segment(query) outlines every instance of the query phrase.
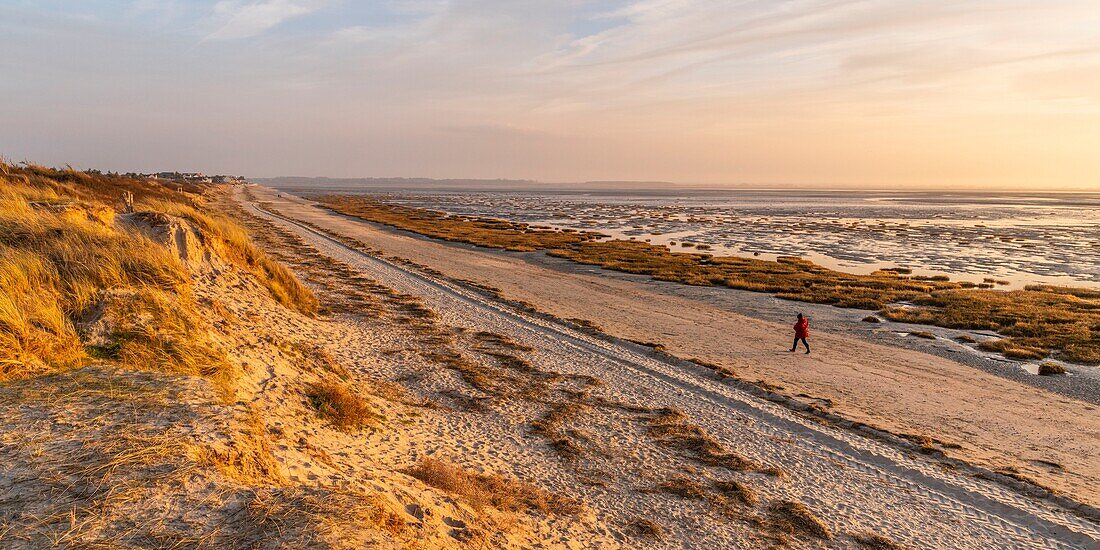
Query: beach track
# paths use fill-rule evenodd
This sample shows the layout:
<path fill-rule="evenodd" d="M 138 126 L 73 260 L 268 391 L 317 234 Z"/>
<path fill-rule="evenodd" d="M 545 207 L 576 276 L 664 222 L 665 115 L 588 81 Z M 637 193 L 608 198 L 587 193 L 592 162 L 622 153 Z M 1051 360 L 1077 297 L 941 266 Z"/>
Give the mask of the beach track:
<path fill-rule="evenodd" d="M 839 531 L 852 532 L 869 529 L 913 547 L 995 548 L 1100 548 L 1100 524 L 1051 500 L 1032 497 L 964 469 L 946 468 L 936 459 L 854 431 L 826 424 L 726 383 L 701 368 L 695 370 L 642 346 L 595 335 L 576 326 L 525 310 L 476 288 L 381 255 L 363 251 L 309 222 L 282 214 L 277 203 L 253 203 L 238 192 L 237 198 L 249 212 L 296 234 L 322 254 L 352 266 L 366 276 L 400 292 L 421 297 L 447 324 L 501 334 L 535 350 L 540 369 L 596 378 L 625 400 L 648 402 L 681 409 L 724 445 L 760 462 L 780 467 L 791 475 L 783 490 L 807 503 Z M 317 208 L 316 216 L 336 216 Z"/>

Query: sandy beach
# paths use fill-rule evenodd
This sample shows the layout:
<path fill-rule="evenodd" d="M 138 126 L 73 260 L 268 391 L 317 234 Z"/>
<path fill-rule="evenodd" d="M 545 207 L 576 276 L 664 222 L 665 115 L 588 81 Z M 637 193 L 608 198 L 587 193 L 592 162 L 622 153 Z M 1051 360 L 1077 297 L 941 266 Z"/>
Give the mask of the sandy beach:
<path fill-rule="evenodd" d="M 0 550 L 78 549 L 313 550 L 758 550 L 1100 550 L 1100 154 L 1100 4 L 1095 0 L 1052 2 L 741 1 L 673 0 L 518 2 L 260 0 L 0 2 L 0 58 L 9 77 L 0 87 Z"/>
<path fill-rule="evenodd" d="M 628 411 L 645 407 L 674 408 L 723 446 L 759 466 L 737 475 L 768 501 L 797 499 L 816 512 L 833 532 L 850 534 L 870 530 L 914 547 L 1080 547 L 1095 544 L 1099 531 L 1089 509 L 1071 510 L 1074 503 L 1006 482 L 1019 475 L 1088 506 L 1098 503 L 1097 453 L 1100 429 L 1091 404 L 1000 377 L 936 356 L 815 330 L 813 355 L 788 355 L 789 327 L 746 317 L 696 300 L 654 292 L 634 282 L 591 274 L 567 274 L 515 258 L 399 234 L 324 211 L 305 201 L 260 187 L 250 187 L 254 202 L 239 194 L 252 213 L 291 232 L 325 256 L 339 260 L 385 286 L 420 298 L 447 325 L 504 335 L 533 353 L 531 362 L 567 395 L 583 395 L 585 415 L 557 443 L 577 445 L 584 458 L 566 466 L 525 441 L 532 403 L 505 401 L 496 413 L 476 422 L 443 420 L 450 451 L 467 463 L 509 470 L 554 490 L 579 491 L 598 519 L 650 516 L 665 523 L 667 545 L 754 545 L 727 524 L 712 520 L 713 508 L 691 499 L 644 489 L 671 475 L 710 480 L 720 472 L 704 459 L 682 464 L 684 453 L 649 448 Z M 625 340 L 660 344 L 670 355 L 722 366 L 742 381 L 751 381 L 837 416 L 910 438 L 923 444 L 905 446 L 827 422 L 749 393 L 704 367 L 694 367 Z M 604 337 L 552 319 L 579 319 L 600 327 Z M 496 299 L 462 280 L 497 289 L 506 300 Z M 855 538 L 802 543 L 828 547 Z M 514 302 L 526 302 L 546 316 L 515 307 Z M 975 464 L 974 470 L 939 455 Z"/>

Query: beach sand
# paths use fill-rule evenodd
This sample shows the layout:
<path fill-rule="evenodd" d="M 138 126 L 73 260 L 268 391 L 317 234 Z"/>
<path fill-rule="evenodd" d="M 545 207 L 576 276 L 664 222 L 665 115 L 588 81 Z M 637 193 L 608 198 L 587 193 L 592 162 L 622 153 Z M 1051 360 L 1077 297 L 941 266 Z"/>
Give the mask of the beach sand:
<path fill-rule="evenodd" d="M 915 546 L 989 547 L 994 546 L 1071 547 L 1096 543 L 1097 524 L 1048 499 L 1035 498 L 937 458 L 936 450 L 992 470 L 1021 475 L 1085 503 L 1098 504 L 1097 450 L 1100 430 L 1092 405 L 998 377 L 942 358 L 815 330 L 813 355 L 789 354 L 790 327 L 741 316 L 699 301 L 655 293 L 638 284 L 597 275 L 565 274 L 513 258 L 403 235 L 323 211 L 306 201 L 252 186 L 257 205 L 336 235 L 353 238 L 374 251 L 368 255 L 297 223 L 256 209 L 252 212 L 295 233 L 326 256 L 342 261 L 383 285 L 420 298 L 449 326 L 504 335 L 532 353 L 530 364 L 553 384 L 553 395 L 584 396 L 575 406 L 585 413 L 556 435 L 558 447 L 577 446 L 586 460 L 562 464 L 544 449 L 531 448 L 529 422 L 550 413 L 523 401 L 506 400 L 489 420 L 441 419 L 439 437 L 467 464 L 507 471 L 550 488 L 578 495 L 595 513 L 590 525 L 623 536 L 628 518 L 655 518 L 664 525 L 667 545 L 753 546 L 762 540 L 714 517 L 713 506 L 677 484 L 683 476 L 705 484 L 728 480 L 731 473 L 690 452 L 645 443 L 662 418 L 657 409 L 672 407 L 724 448 L 759 466 L 732 475 L 772 504 L 787 499 L 805 502 L 834 532 L 849 535 L 871 530 Z M 499 289 L 505 298 L 526 302 L 555 317 L 587 320 L 614 337 L 661 344 L 670 354 L 724 366 L 744 381 L 762 380 L 776 390 L 846 418 L 928 443 L 928 454 L 831 425 L 746 393 L 703 367 L 688 368 L 641 346 L 624 345 L 510 306 L 455 281 L 460 279 Z M 393 257 L 431 267 L 418 270 Z M 761 472 L 770 467 L 784 471 L 782 477 Z M 809 546 L 840 544 L 816 539 Z"/>

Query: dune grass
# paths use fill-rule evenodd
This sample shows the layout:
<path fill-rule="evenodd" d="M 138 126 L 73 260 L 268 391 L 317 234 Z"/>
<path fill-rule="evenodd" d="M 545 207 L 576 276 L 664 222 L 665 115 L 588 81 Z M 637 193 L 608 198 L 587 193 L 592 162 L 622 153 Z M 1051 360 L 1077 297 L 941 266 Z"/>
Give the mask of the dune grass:
<path fill-rule="evenodd" d="M 285 266 L 271 259 L 253 244 L 246 230 L 228 218 L 207 213 L 183 201 L 151 200 L 144 203 L 144 208 L 157 213 L 183 218 L 195 223 L 206 240 L 205 244 L 231 263 L 252 273 L 269 291 L 280 304 L 307 315 L 314 315 L 318 309 L 318 300 Z"/>
<path fill-rule="evenodd" d="M 381 418 L 365 399 L 349 390 L 346 386 L 339 384 L 326 382 L 307 385 L 305 393 L 309 403 L 322 418 L 330 422 L 339 429 L 347 431 L 355 431 L 375 424 Z"/>
<path fill-rule="evenodd" d="M 851 535 L 852 539 L 862 548 L 870 550 L 904 550 L 903 546 L 884 536 L 871 532 L 856 533 Z"/>
<path fill-rule="evenodd" d="M 665 530 L 662 526 L 649 518 L 635 517 L 627 523 L 627 532 L 636 537 L 659 541 L 663 540 L 665 536 Z"/>
<path fill-rule="evenodd" d="M 771 504 L 768 510 L 770 519 L 777 530 L 792 534 L 805 534 L 820 539 L 829 540 L 833 538 L 833 534 L 826 524 L 803 503 L 792 501 L 779 501 Z"/>
<path fill-rule="evenodd" d="M 539 250 L 580 263 L 691 285 L 716 286 L 770 293 L 785 299 L 847 307 L 880 310 L 880 315 L 889 320 L 968 330 L 992 330 L 1004 336 L 1001 340 L 983 343 L 983 349 L 1022 359 L 1046 357 L 1053 351 L 1068 361 L 1100 365 L 1100 290 L 1040 285 L 1004 292 L 980 287 L 984 284 L 951 281 L 942 276 L 921 277 L 901 268 L 883 269 L 867 275 L 850 274 L 828 269 L 801 258 L 783 256 L 774 261 L 729 256 L 719 257 L 697 252 L 674 252 L 666 247 L 636 240 L 602 240 L 598 233 L 560 231 L 493 219 L 455 216 L 429 210 L 392 205 L 368 197 L 326 196 L 318 200 L 334 211 L 432 237 L 481 246 L 526 251 Z M 694 243 L 683 243 L 685 248 L 694 248 Z"/>
<path fill-rule="evenodd" d="M 151 224 L 168 224 L 173 219 L 186 219 L 196 226 L 203 247 L 250 272 L 282 303 L 306 313 L 317 306 L 311 294 L 284 268 L 262 255 L 249 241 L 245 233 L 229 221 L 199 212 L 200 196 L 144 180 L 27 165 L 16 166 L 0 162 L 0 381 L 30 377 L 80 366 L 95 358 L 129 368 L 208 376 L 227 386 L 232 374 L 223 354 L 210 338 L 210 329 L 193 297 L 190 269 L 166 243 L 156 242 L 145 232 Z M 120 198 L 130 192 L 135 198 L 135 213 L 128 212 Z"/>
<path fill-rule="evenodd" d="M 499 510 L 515 512 L 538 511 L 545 515 L 576 515 L 583 509 L 583 505 L 577 500 L 555 494 L 519 480 L 506 478 L 501 476 L 475 473 L 449 463 L 426 457 L 414 467 L 405 471 L 405 473 L 430 485 L 459 497 L 475 509 L 491 506 Z"/>

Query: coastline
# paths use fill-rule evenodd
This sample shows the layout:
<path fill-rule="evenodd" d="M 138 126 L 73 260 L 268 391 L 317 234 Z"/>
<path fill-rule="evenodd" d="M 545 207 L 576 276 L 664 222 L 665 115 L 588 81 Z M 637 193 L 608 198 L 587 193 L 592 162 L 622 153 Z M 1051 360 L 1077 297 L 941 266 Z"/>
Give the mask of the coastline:
<path fill-rule="evenodd" d="M 360 222 L 319 216 L 306 200 L 294 199 L 279 204 L 293 216 L 304 215 L 339 231 L 349 231 L 370 246 L 438 269 L 448 275 L 501 289 L 505 297 L 530 303 L 559 317 L 590 320 L 612 335 L 642 341 L 659 341 L 670 353 L 730 366 L 743 379 L 760 379 L 783 388 L 787 394 L 814 396 L 842 416 L 896 433 L 928 436 L 963 448 L 944 450 L 950 456 L 1019 475 L 1090 504 L 1098 503 L 1097 468 L 1084 457 L 1095 456 L 1100 425 L 1081 411 L 1096 410 L 1092 404 L 1019 383 L 925 353 L 867 343 L 861 340 L 818 330 L 812 366 L 792 367 L 786 355 L 762 349 L 731 351 L 725 335 L 743 333 L 745 342 L 764 343 L 767 349 L 779 350 L 788 345 L 786 324 L 769 323 L 677 297 L 658 295 L 637 282 L 590 274 L 563 275 L 525 261 L 464 246 L 401 235 Z M 274 200 L 276 194 L 268 190 L 261 200 Z"/>

